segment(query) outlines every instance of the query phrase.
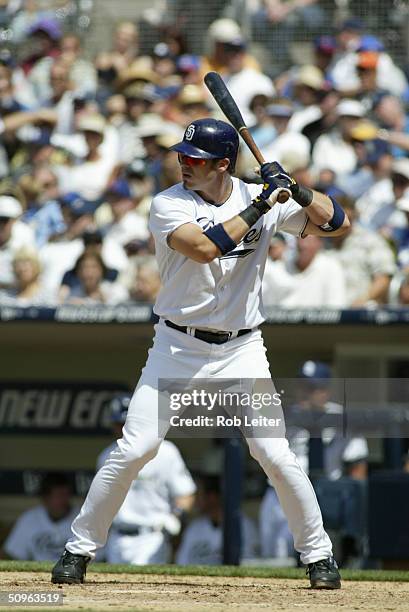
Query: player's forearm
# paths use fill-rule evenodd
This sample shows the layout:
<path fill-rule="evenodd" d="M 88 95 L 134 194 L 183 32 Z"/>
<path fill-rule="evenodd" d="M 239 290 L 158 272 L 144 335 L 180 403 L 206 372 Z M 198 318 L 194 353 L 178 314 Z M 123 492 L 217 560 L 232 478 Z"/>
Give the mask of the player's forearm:
<path fill-rule="evenodd" d="M 272 192 L 268 184 L 265 184 L 261 194 L 254 199 L 249 206 L 231 219 L 210 228 L 203 233 L 217 248 L 217 258 L 234 250 L 252 227 L 277 203 L 278 198 L 283 190 L 281 187 L 276 187 Z M 289 189 L 285 188 L 284 191 L 290 194 Z"/>
<path fill-rule="evenodd" d="M 331 220 L 333 216 L 334 212 L 334 207 L 333 203 L 328 196 L 319 192 L 312 190 L 313 196 L 312 202 L 304 209 L 306 213 L 309 218 L 315 225 L 319 226 L 323 225 Z"/>
<path fill-rule="evenodd" d="M 232 218 L 221 224 L 228 237 L 229 237 L 234 245 L 232 244 L 232 250 L 243 238 L 248 231 L 249 227 L 238 214 Z M 197 253 L 204 259 L 200 263 L 209 263 L 215 259 L 223 255 L 222 251 L 207 235 L 203 233 L 203 240 L 198 245 Z"/>
<path fill-rule="evenodd" d="M 272 186 L 266 182 L 263 187 L 262 192 L 252 201 L 250 205 L 238 214 L 222 223 L 210 227 L 203 231 L 196 225 L 192 223 L 183 224 L 168 236 L 168 243 L 171 248 L 199 263 L 210 263 L 215 259 L 233 251 L 238 245 L 252 226 L 258 222 L 276 203 L 282 191 L 292 194 L 287 186 L 278 186 L 274 180 Z"/>
<path fill-rule="evenodd" d="M 168 243 L 171 248 L 198 263 L 206 264 L 221 256 L 221 252 L 216 243 L 209 238 L 198 226 L 191 224 L 185 224 L 173 232 L 168 239 Z M 234 248 L 234 241 L 232 241 Z"/>
<path fill-rule="evenodd" d="M 223 255 L 225 252 L 233 250 L 249 230 L 249 225 L 239 214 L 224 222 L 203 232 L 196 225 L 190 224 L 183 225 L 170 235 L 168 239 L 168 243 L 170 247 L 196 262 L 205 264 L 209 263 Z"/>

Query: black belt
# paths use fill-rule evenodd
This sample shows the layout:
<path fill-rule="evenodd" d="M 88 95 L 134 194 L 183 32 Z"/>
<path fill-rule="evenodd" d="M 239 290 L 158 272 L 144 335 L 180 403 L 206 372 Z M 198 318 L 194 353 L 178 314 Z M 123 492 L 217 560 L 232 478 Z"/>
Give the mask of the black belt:
<path fill-rule="evenodd" d="M 153 532 L 159 530 L 154 527 L 148 526 L 113 526 L 114 530 L 121 535 L 130 535 L 128 536 L 140 535 Z"/>
<path fill-rule="evenodd" d="M 194 328 L 189 328 L 186 326 L 180 326 L 168 320 L 164 320 L 165 324 L 169 327 L 177 330 L 183 333 L 188 334 L 193 336 L 196 338 L 208 343 L 218 344 L 222 344 L 227 342 L 232 339 L 245 335 L 254 330 L 250 329 L 242 329 L 237 332 L 237 334 L 234 332 L 212 332 L 198 329 Z M 192 329 L 194 333 L 189 334 L 188 329 Z"/>

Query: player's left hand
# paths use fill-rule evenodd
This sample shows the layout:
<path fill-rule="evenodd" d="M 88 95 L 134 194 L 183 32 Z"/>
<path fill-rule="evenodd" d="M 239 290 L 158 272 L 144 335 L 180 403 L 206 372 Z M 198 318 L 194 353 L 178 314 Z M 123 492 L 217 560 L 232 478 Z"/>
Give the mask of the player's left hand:
<path fill-rule="evenodd" d="M 283 190 L 291 196 L 291 191 L 290 187 L 292 179 L 289 175 L 288 176 L 277 162 L 263 164 L 260 168 L 255 169 L 255 172 L 261 176 L 264 182 L 262 190 L 258 197 L 264 200 L 272 206 L 277 202 L 279 195 Z"/>
<path fill-rule="evenodd" d="M 286 189 L 291 191 L 291 187 L 295 182 L 293 178 L 286 172 L 278 162 L 268 162 L 261 165 L 260 170 L 260 174 L 265 184 L 275 185 L 275 188 L 281 187 L 282 189 Z"/>

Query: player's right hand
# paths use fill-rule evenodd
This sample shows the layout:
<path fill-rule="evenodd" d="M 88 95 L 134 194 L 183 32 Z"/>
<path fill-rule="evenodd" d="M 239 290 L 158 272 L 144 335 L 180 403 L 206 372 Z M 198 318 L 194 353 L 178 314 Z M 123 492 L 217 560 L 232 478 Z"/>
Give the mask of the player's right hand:
<path fill-rule="evenodd" d="M 273 163 L 267 163 L 262 165 L 261 168 L 257 169 L 257 174 L 261 175 L 264 181 L 263 188 L 258 197 L 263 200 L 271 206 L 273 206 L 278 200 L 279 195 L 284 191 L 291 197 L 291 191 L 290 187 L 292 178 L 285 174 L 282 168 L 275 162 Z"/>

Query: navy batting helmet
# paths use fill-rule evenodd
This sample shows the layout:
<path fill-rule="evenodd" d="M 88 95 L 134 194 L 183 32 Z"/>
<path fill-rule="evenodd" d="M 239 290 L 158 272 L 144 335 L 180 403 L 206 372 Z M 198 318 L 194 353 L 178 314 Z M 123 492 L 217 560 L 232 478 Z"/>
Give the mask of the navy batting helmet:
<path fill-rule="evenodd" d="M 219 159 L 228 158 L 230 161 L 230 171 L 234 172 L 239 146 L 239 139 L 236 130 L 229 124 L 223 121 L 210 118 L 205 118 L 194 121 L 186 128 L 183 139 L 180 143 L 175 144 L 171 149 L 193 158 L 212 159 Z"/>
<path fill-rule="evenodd" d="M 298 376 L 302 378 L 313 379 L 330 379 L 331 375 L 331 371 L 328 365 L 322 362 L 317 361 L 307 360 L 302 366 L 299 371 Z"/>
<path fill-rule="evenodd" d="M 325 388 L 330 386 L 331 372 L 330 368 L 327 364 L 317 361 L 307 360 L 301 367 L 298 373 L 298 377 L 304 380 L 311 388 Z"/>
<path fill-rule="evenodd" d="M 110 403 L 111 413 L 111 422 L 116 423 L 124 424 L 126 419 L 127 413 L 131 398 L 129 394 L 124 393 L 116 396 L 112 399 Z"/>

